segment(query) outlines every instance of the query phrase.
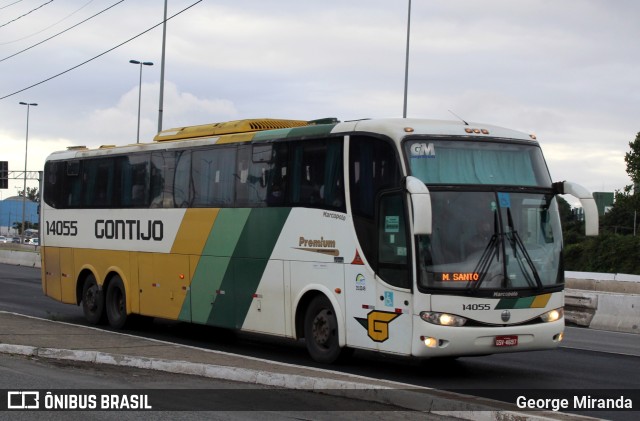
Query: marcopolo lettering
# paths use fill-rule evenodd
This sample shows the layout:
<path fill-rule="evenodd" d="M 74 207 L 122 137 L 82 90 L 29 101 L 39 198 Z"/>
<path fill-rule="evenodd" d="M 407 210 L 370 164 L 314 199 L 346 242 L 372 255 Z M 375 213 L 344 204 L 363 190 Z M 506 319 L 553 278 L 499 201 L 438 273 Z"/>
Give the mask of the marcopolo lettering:
<path fill-rule="evenodd" d="M 159 220 L 150 220 L 146 221 L 134 220 L 96 220 L 95 225 L 95 237 L 99 239 L 141 240 L 146 241 L 150 240 L 157 241 L 162 241 L 163 237 L 163 222 Z"/>

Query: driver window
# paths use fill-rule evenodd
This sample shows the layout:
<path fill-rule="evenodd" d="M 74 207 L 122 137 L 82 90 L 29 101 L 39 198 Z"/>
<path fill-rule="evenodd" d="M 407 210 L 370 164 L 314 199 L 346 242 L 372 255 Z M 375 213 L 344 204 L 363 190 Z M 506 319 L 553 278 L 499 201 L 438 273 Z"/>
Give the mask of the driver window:
<path fill-rule="evenodd" d="M 408 261 L 409 257 L 406 228 L 405 211 L 402 192 L 393 192 L 380 196 L 379 207 L 378 230 L 378 271 L 381 278 L 386 282 L 394 286 L 404 288 L 410 288 L 409 268 Z"/>

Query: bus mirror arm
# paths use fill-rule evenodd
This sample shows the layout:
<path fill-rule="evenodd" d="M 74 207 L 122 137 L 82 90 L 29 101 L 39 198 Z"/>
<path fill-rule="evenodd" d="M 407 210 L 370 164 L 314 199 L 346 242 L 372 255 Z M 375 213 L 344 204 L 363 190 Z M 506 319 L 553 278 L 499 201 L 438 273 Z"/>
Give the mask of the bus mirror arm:
<path fill-rule="evenodd" d="M 575 197 L 579 199 L 583 208 L 585 217 L 585 235 L 590 236 L 598 236 L 599 224 L 598 220 L 599 216 L 597 206 L 591 192 L 582 186 L 576 183 L 564 181 L 560 183 L 554 183 L 554 190 L 556 190 L 558 194 L 567 194 Z"/>
<path fill-rule="evenodd" d="M 406 189 L 410 195 L 412 205 L 413 221 L 414 235 L 430 235 L 432 232 L 432 210 L 429 190 L 423 182 L 417 178 L 412 176 L 407 176 L 405 182 Z"/>

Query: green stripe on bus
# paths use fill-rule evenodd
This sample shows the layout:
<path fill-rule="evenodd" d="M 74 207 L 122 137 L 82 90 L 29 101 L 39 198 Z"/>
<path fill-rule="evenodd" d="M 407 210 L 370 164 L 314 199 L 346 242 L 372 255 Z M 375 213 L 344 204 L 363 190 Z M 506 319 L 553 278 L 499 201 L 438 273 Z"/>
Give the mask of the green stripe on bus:
<path fill-rule="evenodd" d="M 220 288 L 225 294 L 219 295 L 213 304 L 207 323 L 216 326 L 235 328 L 241 328 L 253 300 L 253 295 L 256 291 L 261 280 L 266 266 L 290 212 L 291 208 L 260 208 L 251 210 L 241 234 L 236 243 L 230 263 L 226 272 Z"/>
<path fill-rule="evenodd" d="M 224 294 L 221 286 L 226 273 L 229 269 L 230 262 L 237 243 L 252 209 L 221 209 L 211 230 L 203 249 L 193 276 L 190 288 L 180 313 L 179 319 L 184 320 L 189 317 L 189 305 L 191 312 L 191 318 L 193 322 L 202 323 L 208 322 L 213 303 Z"/>
<path fill-rule="evenodd" d="M 519 298 L 509 298 L 501 299 L 498 303 L 495 308 L 496 310 L 507 309 L 521 309 L 530 308 L 536 297 L 535 295 L 531 297 Z"/>
<path fill-rule="evenodd" d="M 260 141 L 286 138 L 288 133 L 290 132 L 291 128 L 287 128 L 285 129 L 280 129 L 264 131 L 260 132 L 256 132 L 254 137 L 253 137 L 252 141 Z"/>
<path fill-rule="evenodd" d="M 286 138 L 302 137 L 307 136 L 322 136 L 330 134 L 332 130 L 335 126 L 335 124 L 321 124 L 319 125 L 315 125 L 300 127 L 292 128 Z"/>

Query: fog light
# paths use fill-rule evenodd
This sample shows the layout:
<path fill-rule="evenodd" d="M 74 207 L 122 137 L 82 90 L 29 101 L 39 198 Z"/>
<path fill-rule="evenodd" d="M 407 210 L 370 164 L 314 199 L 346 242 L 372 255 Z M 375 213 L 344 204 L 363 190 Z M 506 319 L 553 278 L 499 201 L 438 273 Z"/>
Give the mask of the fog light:
<path fill-rule="evenodd" d="M 562 332 L 554 336 L 554 341 L 559 342 L 561 342 L 563 340 L 564 336 L 564 332 Z"/>
<path fill-rule="evenodd" d="M 420 338 L 427 347 L 432 348 L 433 348 L 437 347 L 438 343 L 438 341 L 436 338 L 421 336 Z"/>

